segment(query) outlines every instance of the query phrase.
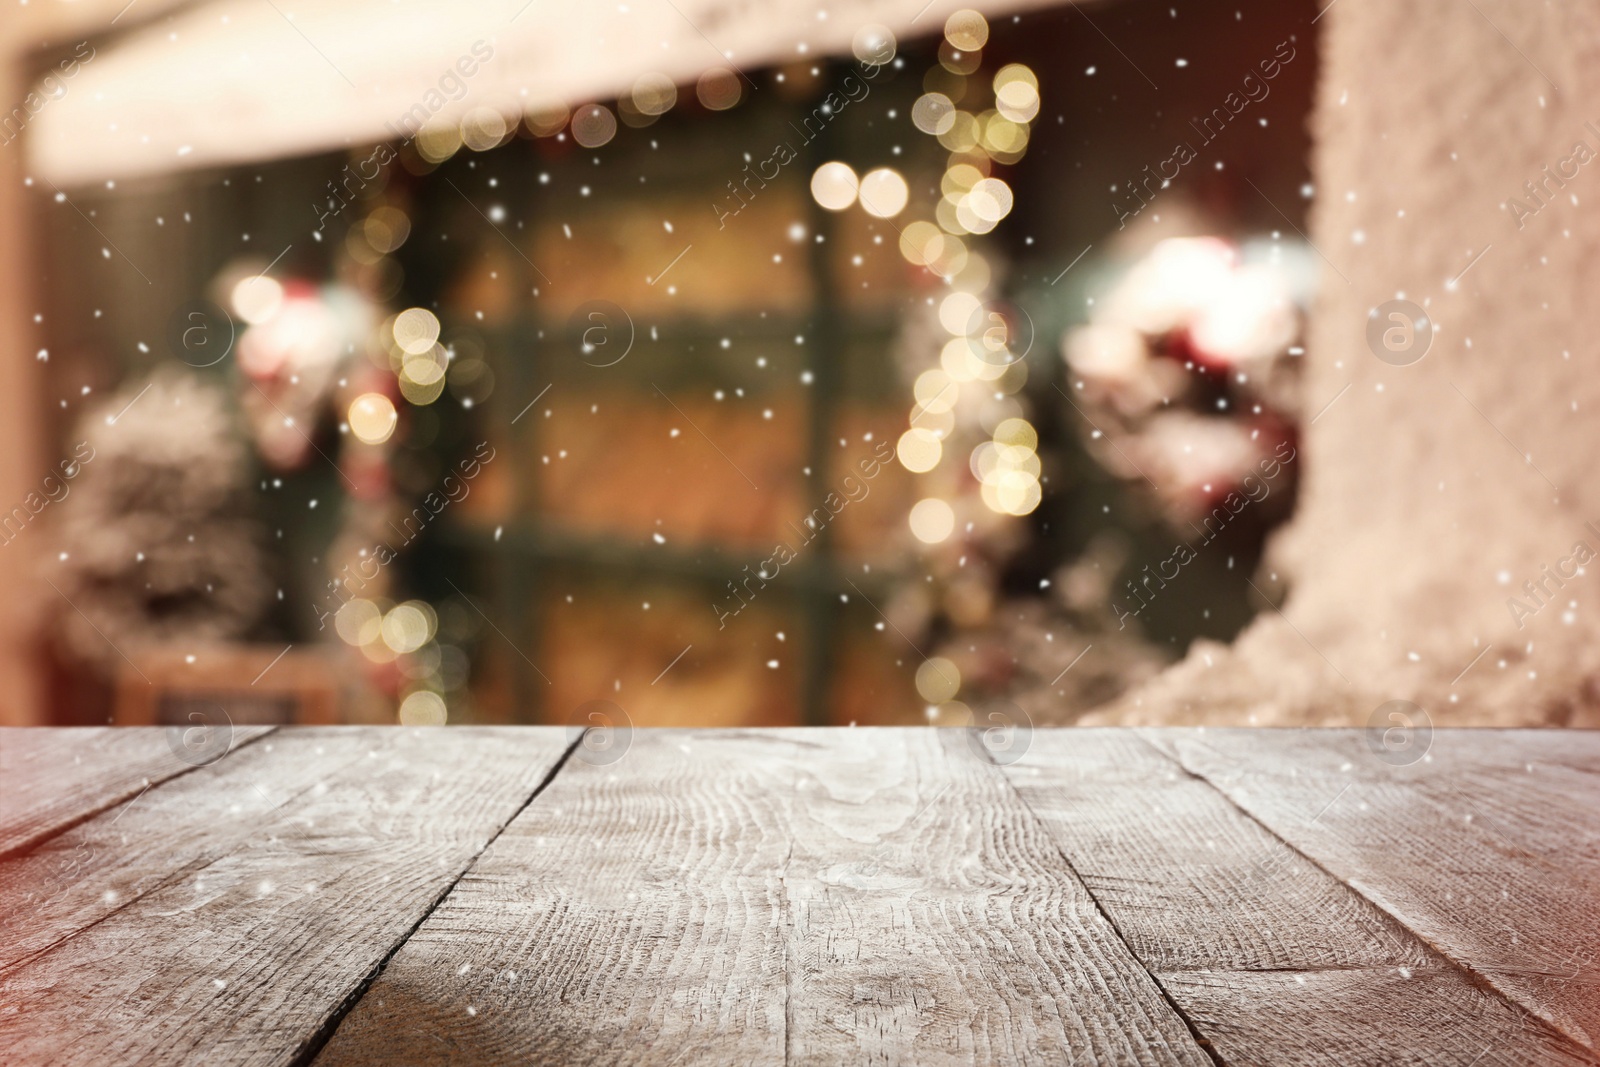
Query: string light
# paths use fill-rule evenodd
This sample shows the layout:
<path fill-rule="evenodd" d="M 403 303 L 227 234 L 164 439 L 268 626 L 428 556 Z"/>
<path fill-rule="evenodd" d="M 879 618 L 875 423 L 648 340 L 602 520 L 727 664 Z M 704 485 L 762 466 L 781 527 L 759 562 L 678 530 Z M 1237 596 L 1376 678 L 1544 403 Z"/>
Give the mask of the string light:
<path fill-rule="evenodd" d="M 975 77 L 990 30 L 980 13 L 964 9 L 948 17 L 938 67 L 930 70 L 911 112 L 911 123 L 950 151 L 930 220 L 916 219 L 901 227 L 900 252 L 907 262 L 938 275 L 950 289 L 937 303 L 937 319 L 949 338 L 940 348 L 938 365 L 921 371 L 913 383 L 914 406 L 895 450 L 901 466 L 925 479 L 933 494 L 920 499 L 909 512 L 910 533 L 926 545 L 944 544 L 956 533 L 961 502 L 952 498 L 958 483 L 944 464 L 957 425 L 992 424 L 992 432 L 969 451 L 968 460 L 982 506 L 999 515 L 1020 516 L 1034 512 L 1043 497 L 1037 431 L 1014 396 L 1027 380 L 1027 367 L 1013 351 L 1016 316 L 995 311 L 989 293 L 992 272 L 986 259 L 963 239 L 989 233 L 1013 211 L 1016 196 L 1007 181 L 993 174 L 993 163 L 1013 164 L 1022 158 L 1041 107 L 1037 75 L 1024 64 L 1007 64 L 991 79 L 994 107 L 983 109 Z M 930 660 L 917 672 L 918 693 L 933 706 L 951 701 L 960 689 L 960 673 L 949 660 Z M 873 194 L 864 178 L 860 192 L 863 206 L 871 210 Z"/>

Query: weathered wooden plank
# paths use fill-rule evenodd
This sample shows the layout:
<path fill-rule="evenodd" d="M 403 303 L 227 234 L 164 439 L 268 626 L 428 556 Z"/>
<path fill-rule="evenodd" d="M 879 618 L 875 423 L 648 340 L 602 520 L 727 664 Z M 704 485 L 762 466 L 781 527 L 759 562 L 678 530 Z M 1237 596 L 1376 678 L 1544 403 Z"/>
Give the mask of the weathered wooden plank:
<path fill-rule="evenodd" d="M 1210 1063 L 995 769 L 966 749 L 963 733 L 927 730 L 791 730 L 635 734 L 633 750 L 611 767 L 573 762 L 504 834 L 394 958 L 317 1059 L 320 1066 L 390 1063 L 647 1064 L 847 1063 L 908 1064 Z"/>
<path fill-rule="evenodd" d="M 1036 731 L 1024 757 L 1005 769 L 1026 803 L 1038 815 L 1120 933 L 1172 1000 L 1227 1064 L 1319 1065 L 1474 1064 L 1480 1067 L 1591 1062 L 1584 1049 L 1479 983 L 1362 897 L 1249 818 L 1211 784 L 1190 774 L 1131 730 Z"/>
<path fill-rule="evenodd" d="M 1575 1040 L 1592 1049 L 1600 1038 L 1600 983 L 1593 968 L 1600 953 L 1600 732 L 1434 730 L 1426 755 L 1408 764 L 1422 749 L 1386 748 L 1381 734 L 1358 731 L 1163 731 L 1159 743 L 1170 746 L 1188 769 L 1207 778 L 1242 808 L 1448 956 Z"/>
<path fill-rule="evenodd" d="M 791 957 L 790 1062 L 798 1064 L 1210 1064 L 1209 1059 L 1091 898 L 1040 824 L 964 730 L 860 730 L 818 736 L 823 746 L 802 764 L 809 786 L 800 793 L 792 816 L 799 867 L 788 876 Z"/>
<path fill-rule="evenodd" d="M 575 756 L 545 791 L 500 837 L 397 954 L 318 1057 L 317 1064 L 466 1062 L 570 1065 L 628 1063 L 769 1063 L 783 1060 L 785 991 L 781 877 L 789 846 L 782 807 L 795 778 L 784 743 L 757 743 L 675 731 L 635 731 L 632 748 L 613 764 L 590 764 Z"/>
<path fill-rule="evenodd" d="M 364 743 L 353 729 L 284 732 L 241 748 L 223 759 L 151 788 L 130 802 L 43 841 L 30 850 L 0 860 L 0 974 L 164 885 L 217 860 L 247 841 L 287 802 L 362 759 L 383 734 L 369 735 Z"/>
<path fill-rule="evenodd" d="M 0 727 L 0 857 L 24 851 L 66 828 L 112 806 L 130 800 L 146 788 L 195 769 L 198 764 L 219 755 L 214 747 L 190 751 L 179 733 L 176 745 L 168 729 L 112 727 L 58 728 Z M 227 730 L 234 749 L 270 731 L 270 727 L 240 727 Z M 221 733 L 205 740 L 216 742 Z M 191 740 L 201 741 L 198 731 Z"/>
<path fill-rule="evenodd" d="M 50 949 L 0 975 L 0 1041 L 7 1063 L 91 1064 L 130 1063 L 284 1064 L 309 1051 L 328 1024 L 500 829 L 523 807 L 567 747 L 564 730 L 396 729 L 316 732 L 330 752 L 341 747 L 354 759 L 299 795 L 273 786 L 299 780 L 291 773 L 267 777 L 267 794 L 287 796 L 243 843 L 167 882 Z M 245 762 L 233 757 L 194 802 L 206 810 L 225 811 L 250 784 L 230 780 Z M 280 746 L 271 759 L 293 759 L 298 753 Z"/>

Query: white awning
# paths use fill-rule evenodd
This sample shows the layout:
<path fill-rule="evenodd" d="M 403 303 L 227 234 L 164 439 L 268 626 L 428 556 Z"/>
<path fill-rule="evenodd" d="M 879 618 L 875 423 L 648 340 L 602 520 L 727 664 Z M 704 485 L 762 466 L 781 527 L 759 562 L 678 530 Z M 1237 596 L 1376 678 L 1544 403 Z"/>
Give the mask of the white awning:
<path fill-rule="evenodd" d="M 973 7 L 991 16 L 1052 5 L 1062 0 L 854 0 L 831 8 L 790 0 L 211 0 L 155 21 L 103 47 L 64 81 L 65 93 L 42 106 L 25 131 L 33 171 L 61 187 L 207 165 L 244 163 L 393 140 L 401 119 L 420 105 L 433 122 L 455 122 L 476 106 L 514 115 L 540 102 L 606 102 L 629 92 L 642 74 L 659 73 L 684 86 L 717 66 L 745 71 L 809 56 L 850 54 L 853 36 L 864 26 L 881 23 L 902 40 L 938 33 L 951 13 Z"/>

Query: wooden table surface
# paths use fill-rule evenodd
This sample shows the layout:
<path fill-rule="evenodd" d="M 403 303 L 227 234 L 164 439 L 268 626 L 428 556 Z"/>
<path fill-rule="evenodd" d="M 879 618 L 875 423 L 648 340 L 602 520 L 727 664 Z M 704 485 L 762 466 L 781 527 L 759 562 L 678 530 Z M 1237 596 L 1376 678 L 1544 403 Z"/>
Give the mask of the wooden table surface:
<path fill-rule="evenodd" d="M 1365 731 L 1038 730 L 990 753 L 975 732 L 934 728 L 636 732 L 576 740 L 561 728 L 346 728 L 239 729 L 209 752 L 161 729 L 0 730 L 0 1062 L 7 1064 L 874 1064 L 1497 1065 L 1600 1064 L 1600 733 L 1434 730 L 1427 750 L 1396 754 Z"/>

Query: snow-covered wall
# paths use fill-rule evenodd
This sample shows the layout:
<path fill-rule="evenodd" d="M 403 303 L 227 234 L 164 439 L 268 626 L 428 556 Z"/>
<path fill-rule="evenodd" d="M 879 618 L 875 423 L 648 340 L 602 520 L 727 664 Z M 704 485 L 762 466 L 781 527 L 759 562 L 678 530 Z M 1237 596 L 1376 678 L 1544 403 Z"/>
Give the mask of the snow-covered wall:
<path fill-rule="evenodd" d="M 1600 724 L 1600 558 L 1600 503 L 1600 119 L 1600 6 L 1494 0 L 1444 4 L 1424 0 L 1337 0 L 1319 21 L 1322 73 L 1314 115 L 1316 197 L 1311 235 L 1327 266 L 1310 333 L 1303 491 L 1299 513 L 1274 547 L 1273 565 L 1290 583 L 1281 613 L 1270 606 L 1231 648 L 1202 643 L 1182 664 L 1088 721 L 1364 724 L 1385 700 L 1415 700 L 1435 723 Z M 1403 353 L 1379 360 L 1367 341 L 1370 310 L 1397 297 L 1423 306 L 1434 330 L 1425 356 L 1406 366 Z"/>

